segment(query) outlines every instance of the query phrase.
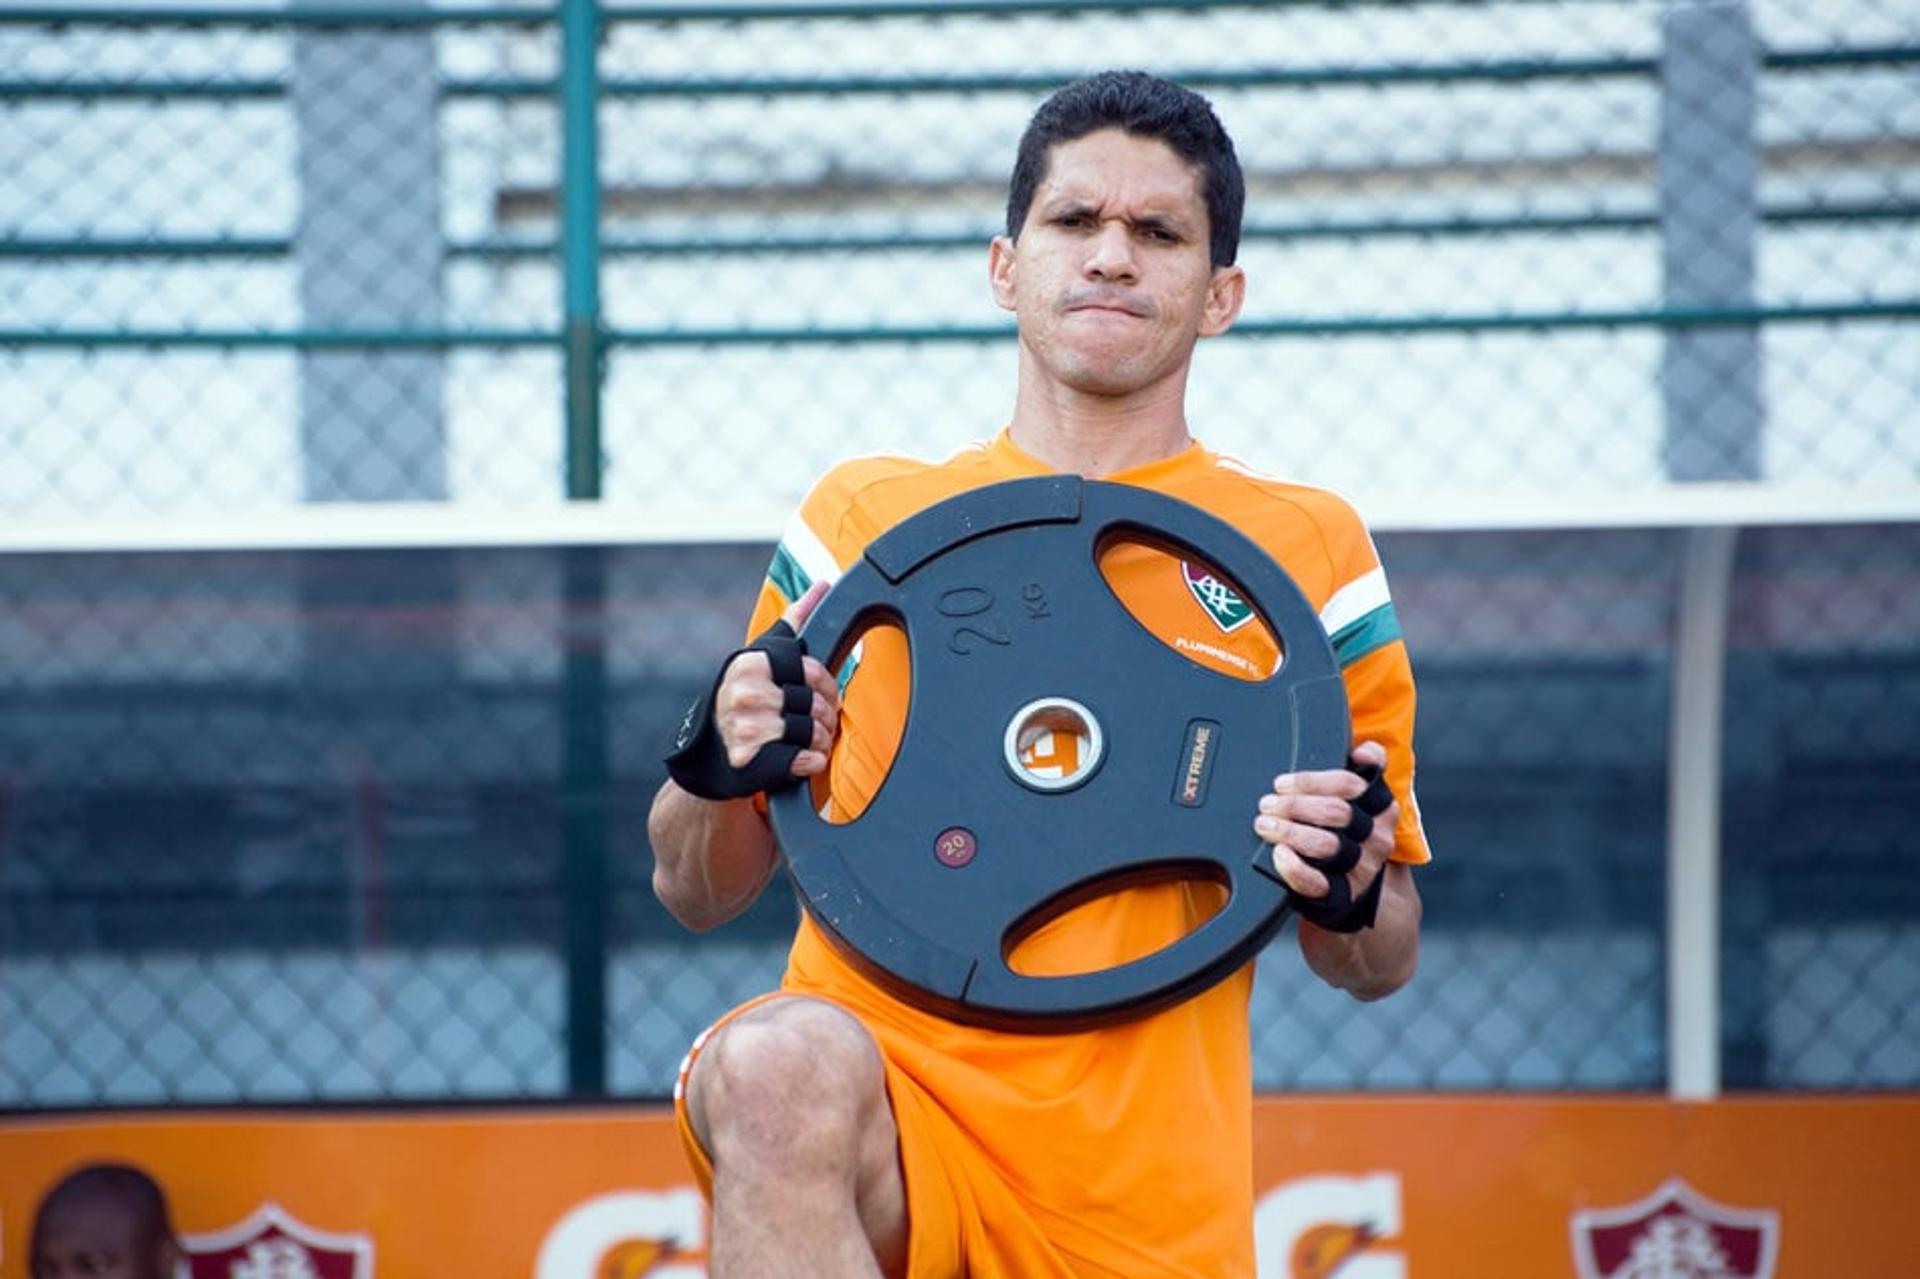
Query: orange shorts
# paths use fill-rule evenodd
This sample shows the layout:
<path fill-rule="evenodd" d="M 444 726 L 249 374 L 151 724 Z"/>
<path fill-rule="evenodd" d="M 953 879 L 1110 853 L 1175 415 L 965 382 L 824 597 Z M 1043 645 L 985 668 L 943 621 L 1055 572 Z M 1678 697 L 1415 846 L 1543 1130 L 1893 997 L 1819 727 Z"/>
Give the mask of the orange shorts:
<path fill-rule="evenodd" d="M 1046 1231 L 953 1117 L 890 1059 L 881 1043 L 887 1086 L 898 1132 L 909 1223 L 908 1279 L 1127 1279 L 1121 1272 L 1064 1255 L 1048 1238 Z M 687 1079 L 701 1049 L 712 1034 L 743 1013 L 777 998 L 820 998 L 776 990 L 732 1010 L 697 1038 L 681 1066 L 674 1096 L 676 1120 L 682 1142 L 703 1194 L 711 1201 L 713 1166 L 692 1129 L 685 1100 Z"/>

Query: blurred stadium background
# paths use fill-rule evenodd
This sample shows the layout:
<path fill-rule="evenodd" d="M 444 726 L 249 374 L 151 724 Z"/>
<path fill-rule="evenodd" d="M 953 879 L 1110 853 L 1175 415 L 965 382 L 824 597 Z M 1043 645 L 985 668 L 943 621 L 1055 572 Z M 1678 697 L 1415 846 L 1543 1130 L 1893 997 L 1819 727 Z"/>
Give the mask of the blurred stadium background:
<path fill-rule="evenodd" d="M 1920 30 L 1912 0 L 1515 0 L 1509 3 L 605 3 L 0 8 L 0 1110 L 266 1102 L 663 1097 L 686 1042 L 716 1013 L 776 980 L 795 905 L 781 890 L 710 938 L 683 935 L 651 898 L 644 820 L 667 727 L 738 635 L 773 538 L 810 478 L 842 455 L 883 449 L 935 456 L 1000 426 L 1011 400 L 1012 342 L 983 284 L 1018 129 L 1045 91 L 1088 69 L 1140 65 L 1212 96 L 1248 167 L 1248 319 L 1202 353 L 1190 414 L 1202 438 L 1263 468 L 1345 491 L 1376 525 L 1422 688 L 1420 793 L 1433 838 L 1424 976 L 1392 1001 L 1361 1007 L 1311 985 L 1287 944 L 1261 961 L 1256 1079 L 1263 1088 L 1502 1090 L 1912 1089 L 1920 1085 Z"/>

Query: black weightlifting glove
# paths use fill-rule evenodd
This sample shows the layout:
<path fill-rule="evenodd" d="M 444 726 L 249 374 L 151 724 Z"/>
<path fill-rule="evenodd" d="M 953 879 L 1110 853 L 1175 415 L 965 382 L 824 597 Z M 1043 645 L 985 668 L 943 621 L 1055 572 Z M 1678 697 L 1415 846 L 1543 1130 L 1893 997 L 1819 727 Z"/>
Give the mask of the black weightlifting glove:
<path fill-rule="evenodd" d="M 1351 769 L 1369 783 L 1365 791 L 1352 801 L 1353 813 L 1347 825 L 1334 832 L 1339 838 L 1339 847 L 1331 857 L 1318 858 L 1301 854 L 1303 861 L 1326 875 L 1330 892 L 1323 898 L 1306 898 L 1293 893 L 1293 907 L 1300 916 L 1329 931 L 1347 933 L 1357 932 L 1373 926 L 1385 878 L 1385 866 L 1377 873 L 1369 886 L 1356 898 L 1349 887 L 1347 875 L 1361 860 L 1361 845 L 1371 834 L 1377 817 L 1395 802 L 1393 795 L 1377 765 L 1360 763 Z"/>
<path fill-rule="evenodd" d="M 711 689 L 688 708 L 665 758 L 669 774 L 682 789 L 709 801 L 739 798 L 795 782 L 790 771 L 794 757 L 812 742 L 815 724 L 811 714 L 813 691 L 806 683 L 803 659 L 806 648 L 787 621 L 780 620 L 743 649 L 737 650 L 722 662 Z M 714 720 L 714 698 L 733 659 L 750 652 L 762 652 L 769 658 L 773 682 L 783 690 L 784 731 L 780 738 L 763 744 L 755 756 L 742 768 L 733 767 Z"/>

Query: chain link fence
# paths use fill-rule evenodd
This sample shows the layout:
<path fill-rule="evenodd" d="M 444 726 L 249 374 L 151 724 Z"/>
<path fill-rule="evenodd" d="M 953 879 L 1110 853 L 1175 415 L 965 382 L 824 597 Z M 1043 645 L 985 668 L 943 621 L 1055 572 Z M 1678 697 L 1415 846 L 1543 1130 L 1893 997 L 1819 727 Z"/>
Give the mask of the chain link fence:
<path fill-rule="evenodd" d="M 562 500 L 569 443 L 604 494 L 655 511 L 728 509 L 775 527 L 810 476 L 847 451 L 941 452 L 994 426 L 1010 399 L 1007 324 L 982 287 L 982 245 L 1001 226 L 1007 160 L 1030 108 L 1046 90 L 1097 65 L 1145 65 L 1210 93 L 1237 139 L 1249 180 L 1247 316 L 1204 352 L 1193 412 L 1216 446 L 1387 504 L 1442 485 L 1477 491 L 1640 490 L 1678 477 L 1877 487 L 1920 470 L 1910 321 L 1920 306 L 1920 108 L 1911 89 L 1920 20 L 1894 0 L 1626 3 L 1521 1 L 1419 5 L 1203 4 L 872 6 L 781 16 L 778 6 L 308 10 L 198 18 L 16 13 L 0 29 L 0 146 L 10 179 L 0 212 L 0 339 L 12 388 L 0 513 L 256 512 L 303 501 L 412 499 L 538 505 Z M 576 84 L 597 127 L 597 165 L 568 167 L 566 94 Z M 564 423 L 562 382 L 605 378 Z M 570 13 L 596 57 L 563 56 Z M 563 327 L 580 313 L 593 340 L 569 351 Z"/>
<path fill-rule="evenodd" d="M 644 825 L 662 733 L 736 639 L 764 546 L 0 557 L 0 755 L 8 764 L 0 799 L 0 1088 L 10 1104 L 557 1095 L 597 1069 L 616 1095 L 660 1095 L 692 1034 L 728 1006 L 776 981 L 796 906 L 781 887 L 713 938 L 688 938 L 651 897 Z M 1680 532 L 1382 535 L 1422 685 L 1421 800 L 1441 858 L 1420 874 L 1429 916 L 1423 978 L 1391 1001 L 1361 1007 L 1307 979 L 1284 939 L 1264 955 L 1254 1011 L 1262 1086 L 1420 1088 L 1656 1088 L 1663 1082 L 1667 735 Z M 1911 1087 L 1919 1076 L 1920 893 L 1908 797 L 1920 775 L 1920 667 L 1914 649 L 1920 529 L 1904 526 L 1750 530 L 1737 563 L 1729 680 L 1724 941 L 1727 1077 L 1734 1086 Z M 602 1055 L 585 1061 L 568 1011 L 585 987 L 604 1010 Z"/>
<path fill-rule="evenodd" d="M 0 609 L 0 1107 L 665 1094 L 688 1040 L 717 1013 L 777 980 L 796 906 L 780 888 L 714 937 L 688 937 L 652 898 L 644 827 L 663 733 L 739 635 L 773 535 L 810 478 L 840 456 L 886 448 L 932 457 L 997 428 L 1011 403 L 1014 344 L 982 278 L 1017 134 L 1040 96 L 1096 62 L 1171 73 L 1215 100 L 1249 173 L 1246 320 L 1200 352 L 1189 415 L 1209 445 L 1352 496 L 1375 522 L 1422 689 L 1420 797 L 1434 841 L 1422 977 L 1394 999 L 1363 1007 L 1312 984 L 1284 940 L 1262 958 L 1254 1012 L 1261 1087 L 1655 1089 L 1665 1084 L 1670 743 L 1691 498 L 1733 487 L 1757 504 L 1731 566 L 1722 801 L 1722 1065 L 1728 1087 L 1920 1087 L 1920 861 L 1908 797 L 1920 790 L 1920 114 L 1920 12 L 1895 0 L 1704 3 L 914 5 L 549 8 L 0 13 Z M 695 517 L 736 530 L 729 543 L 435 547 L 432 521 L 477 513 L 502 534 L 572 495 L 630 515 L 637 540 Z M 336 502 L 400 532 L 410 550 L 275 549 L 285 519 Z M 218 551 L 142 552 L 112 522 L 157 517 L 217 530 Z M 1539 513 L 1501 532 L 1443 512 L 1519 502 Z M 43 529 L 98 526 L 102 550 L 36 551 Z M 1558 528 L 1564 509 L 1618 510 L 1597 528 Z"/>

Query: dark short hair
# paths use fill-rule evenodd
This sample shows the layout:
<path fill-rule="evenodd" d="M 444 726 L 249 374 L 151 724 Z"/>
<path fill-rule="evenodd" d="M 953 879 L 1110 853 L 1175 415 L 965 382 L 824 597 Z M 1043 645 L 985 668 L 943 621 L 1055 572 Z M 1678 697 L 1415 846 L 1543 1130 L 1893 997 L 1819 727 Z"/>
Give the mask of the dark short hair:
<path fill-rule="evenodd" d="M 130 1216 L 142 1241 L 157 1244 L 175 1237 L 166 1198 L 158 1183 L 142 1169 L 127 1164 L 95 1163 L 71 1171 L 48 1191 L 37 1208 L 33 1225 L 33 1251 L 38 1251 L 40 1238 L 47 1223 L 61 1212 L 79 1204 L 106 1201 L 115 1204 Z"/>
<path fill-rule="evenodd" d="M 1054 146 L 1111 127 L 1132 135 L 1160 140 L 1201 172 L 1203 194 L 1208 218 L 1210 258 L 1214 267 L 1233 264 L 1237 254 L 1245 197 L 1243 175 L 1231 140 L 1206 98 L 1174 82 L 1141 71 L 1106 71 L 1072 82 L 1054 93 L 1036 110 L 1020 140 L 1009 191 L 1006 234 L 1015 239 L 1024 224 Z"/>

